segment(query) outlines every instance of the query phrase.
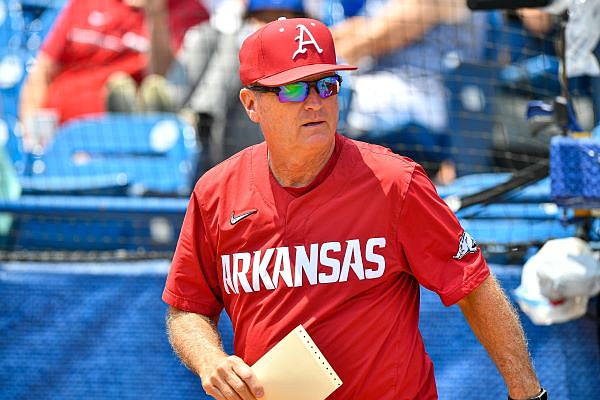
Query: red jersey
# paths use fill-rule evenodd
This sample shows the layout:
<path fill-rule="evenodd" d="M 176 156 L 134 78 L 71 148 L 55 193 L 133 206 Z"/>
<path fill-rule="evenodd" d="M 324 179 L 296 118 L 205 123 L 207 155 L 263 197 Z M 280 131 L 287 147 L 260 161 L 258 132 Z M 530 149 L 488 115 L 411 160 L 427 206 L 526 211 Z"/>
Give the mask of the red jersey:
<path fill-rule="evenodd" d="M 92 113 L 99 113 L 105 111 L 105 98 L 104 85 L 110 75 L 118 71 L 126 72 L 139 82 L 145 75 L 147 64 L 147 53 L 150 47 L 149 34 L 146 28 L 144 10 L 133 8 L 118 0 L 70 0 L 59 16 L 40 50 L 60 66 L 58 74 L 51 82 L 45 107 L 58 110 L 61 122 L 77 116 Z M 208 12 L 198 0 L 168 0 L 168 7 L 172 51 L 179 50 L 186 31 L 192 26 L 208 19 Z"/>
<path fill-rule="evenodd" d="M 328 399 L 394 399 L 437 399 L 432 363 L 427 354 L 418 328 L 419 312 L 419 283 L 437 293 L 446 306 L 455 303 L 479 285 L 490 273 L 481 252 L 437 193 L 433 185 L 419 165 L 382 147 L 352 140 L 336 135 L 336 150 L 340 152 L 330 173 L 313 189 L 298 196 L 285 190 L 275 181 L 268 166 L 266 144 L 262 143 L 244 150 L 206 173 L 197 184 L 191 198 L 163 295 L 164 301 L 179 309 L 215 317 L 225 307 L 233 323 L 235 353 L 251 365 L 298 324 L 303 325 L 344 382 Z"/>

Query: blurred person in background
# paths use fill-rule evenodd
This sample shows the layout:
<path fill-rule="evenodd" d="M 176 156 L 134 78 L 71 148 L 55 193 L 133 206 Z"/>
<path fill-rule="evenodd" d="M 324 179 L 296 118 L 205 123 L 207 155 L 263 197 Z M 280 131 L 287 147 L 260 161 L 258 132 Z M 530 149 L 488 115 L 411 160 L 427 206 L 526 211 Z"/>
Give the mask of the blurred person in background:
<path fill-rule="evenodd" d="M 542 10 L 535 8 L 523 8 L 515 11 L 515 14 L 520 18 L 527 30 L 537 37 L 542 37 L 549 32 L 552 28 L 552 19 L 550 14 Z"/>
<path fill-rule="evenodd" d="M 348 131 L 351 136 L 359 137 L 368 132 L 373 136 L 382 136 L 401 129 L 405 124 L 414 123 L 425 128 L 429 133 L 420 133 L 414 138 L 402 137 L 403 144 L 407 145 L 407 155 L 422 163 L 436 165 L 427 172 L 435 174 L 435 182 L 441 184 L 450 183 L 457 175 L 451 153 L 451 133 L 446 132 L 448 121 L 446 91 L 442 76 L 446 63 L 478 59 L 484 55 L 486 18 L 486 13 L 471 13 L 464 2 L 445 0 L 426 2 L 415 0 L 366 0 L 364 6 L 354 16 L 334 22 L 332 29 L 340 60 L 360 65 L 362 72 L 353 78 L 353 94 L 347 118 Z M 424 147 L 423 154 L 411 153 L 411 148 Z M 374 86 L 388 89 L 384 94 L 373 90 Z"/>
<path fill-rule="evenodd" d="M 494 125 L 492 133 L 494 153 L 494 165 L 504 170 L 516 170 L 524 168 L 548 157 L 550 135 L 541 134 L 530 135 L 531 129 L 526 118 L 527 103 L 532 100 L 551 100 L 560 93 L 558 72 L 552 72 L 552 64 L 558 65 L 556 46 L 559 40 L 558 20 L 539 8 L 523 8 L 515 10 L 503 10 L 501 14 L 501 28 L 498 32 L 494 45 L 500 69 L 498 83 L 501 89 L 495 95 L 494 113 L 497 121 Z"/>
<path fill-rule="evenodd" d="M 104 0 L 99 2 L 70 0 L 62 11 L 45 41 L 22 88 L 20 102 L 20 118 L 24 125 L 24 145 L 29 148 L 36 142 L 30 128 L 38 115 L 48 115 L 48 111 L 54 114 L 59 124 L 80 116 L 105 112 L 172 111 L 172 105 L 164 79 L 172 65 L 185 33 L 189 28 L 207 20 L 210 14 L 199 0 Z"/>
<path fill-rule="evenodd" d="M 179 99 L 180 107 L 188 110 L 194 115 L 201 142 L 210 148 L 210 164 L 215 164 L 250 145 L 261 142 L 263 138 L 258 126 L 247 119 L 244 109 L 238 99 L 239 91 L 242 87 L 238 74 L 239 63 L 238 54 L 241 43 L 246 37 L 265 24 L 281 17 L 293 18 L 306 16 L 302 0 L 231 0 L 223 3 L 215 12 L 211 18 L 212 23 L 196 26 L 187 33 L 184 42 L 180 63 L 185 69 L 184 73 L 187 77 L 179 91 L 180 95 Z"/>
<path fill-rule="evenodd" d="M 496 96 L 495 112 L 499 120 L 494 126 L 493 136 L 496 157 L 495 165 L 511 169 L 521 169 L 549 157 L 550 142 L 553 135 L 562 134 L 562 128 L 556 124 L 536 124 L 523 118 L 530 100 L 542 100 L 551 104 L 557 96 L 565 96 L 561 84 L 563 70 L 561 52 L 561 28 L 565 22 L 565 42 L 566 72 L 571 110 L 582 130 L 589 131 L 599 122 L 600 108 L 600 31 L 600 2 L 565 1 L 553 1 L 550 6 L 542 8 L 526 8 L 503 11 L 504 25 L 500 36 L 495 44 L 498 50 L 498 60 L 503 67 L 499 76 L 503 89 Z M 568 18 L 563 14 L 568 7 Z"/>
<path fill-rule="evenodd" d="M 499 52 L 499 62 L 504 65 L 522 61 L 542 54 L 552 56 L 557 56 L 557 46 L 559 39 L 559 18 L 550 14 L 539 8 L 523 8 L 514 10 L 504 10 L 502 13 L 502 29 L 501 36 L 495 44 Z"/>

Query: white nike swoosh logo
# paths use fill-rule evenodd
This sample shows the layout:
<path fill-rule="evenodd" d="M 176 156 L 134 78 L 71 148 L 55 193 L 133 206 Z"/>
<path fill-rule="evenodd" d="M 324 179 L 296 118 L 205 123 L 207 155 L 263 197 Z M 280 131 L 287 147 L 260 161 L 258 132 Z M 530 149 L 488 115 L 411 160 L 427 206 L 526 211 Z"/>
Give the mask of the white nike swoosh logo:
<path fill-rule="evenodd" d="M 253 214 L 257 213 L 258 210 L 257 209 L 253 209 L 253 210 L 248 211 L 238 215 L 238 216 L 235 215 L 235 211 L 232 212 L 230 220 L 231 225 L 234 225 L 241 220 Z"/>

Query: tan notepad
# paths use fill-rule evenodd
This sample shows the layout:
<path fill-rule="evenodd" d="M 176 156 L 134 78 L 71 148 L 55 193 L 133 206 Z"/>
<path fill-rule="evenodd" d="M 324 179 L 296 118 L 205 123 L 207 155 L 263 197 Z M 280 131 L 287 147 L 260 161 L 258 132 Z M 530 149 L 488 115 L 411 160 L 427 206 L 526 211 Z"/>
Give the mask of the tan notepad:
<path fill-rule="evenodd" d="M 252 367 L 260 382 L 264 385 L 265 394 L 262 400 L 323 400 L 343 384 L 341 380 L 303 327 L 299 325 L 256 362 Z"/>

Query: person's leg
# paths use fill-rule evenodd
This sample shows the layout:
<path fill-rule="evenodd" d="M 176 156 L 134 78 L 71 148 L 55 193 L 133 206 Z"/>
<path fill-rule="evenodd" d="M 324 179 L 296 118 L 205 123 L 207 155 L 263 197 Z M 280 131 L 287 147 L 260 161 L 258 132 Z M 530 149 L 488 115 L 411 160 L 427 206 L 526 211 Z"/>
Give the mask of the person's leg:
<path fill-rule="evenodd" d="M 106 102 L 106 111 L 111 112 L 132 113 L 138 111 L 137 96 L 137 90 L 136 83 L 132 77 L 123 72 L 116 72 L 109 77 L 106 84 L 107 93 Z"/>
<path fill-rule="evenodd" d="M 153 74 L 146 77 L 142 82 L 139 89 L 139 101 L 141 111 L 166 112 L 174 112 L 175 110 L 174 102 L 171 96 L 167 79 L 162 76 Z"/>

